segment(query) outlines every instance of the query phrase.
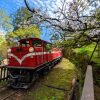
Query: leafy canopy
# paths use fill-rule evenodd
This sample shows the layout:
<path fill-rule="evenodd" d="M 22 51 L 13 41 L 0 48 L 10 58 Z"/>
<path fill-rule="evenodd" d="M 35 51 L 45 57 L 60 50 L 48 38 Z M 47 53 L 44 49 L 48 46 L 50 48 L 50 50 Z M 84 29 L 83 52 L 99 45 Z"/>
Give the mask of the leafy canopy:
<path fill-rule="evenodd" d="M 13 28 L 12 24 L 11 23 L 11 19 L 6 13 L 4 10 L 0 9 L 0 28 L 1 28 L 6 31 L 8 32 L 12 30 Z"/>
<path fill-rule="evenodd" d="M 4 56 L 6 56 L 7 47 L 7 43 L 5 38 L 3 37 L 5 36 L 0 36 L 0 60 L 2 60 Z"/>
<path fill-rule="evenodd" d="M 7 37 L 8 41 L 8 44 L 11 45 L 12 45 L 12 42 L 15 42 L 20 39 L 28 37 L 33 37 L 40 38 L 40 34 L 41 34 L 40 30 L 36 25 L 32 25 L 32 26 L 24 28 L 19 28 L 19 29 L 12 32 L 8 33 L 6 37 Z"/>

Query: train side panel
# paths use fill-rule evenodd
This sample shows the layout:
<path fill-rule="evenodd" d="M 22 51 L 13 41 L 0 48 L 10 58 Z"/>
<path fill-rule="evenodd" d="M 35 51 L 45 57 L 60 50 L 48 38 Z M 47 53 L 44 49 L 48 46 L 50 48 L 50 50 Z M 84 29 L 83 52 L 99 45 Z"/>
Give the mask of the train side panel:
<path fill-rule="evenodd" d="M 58 58 L 62 56 L 61 52 L 62 51 L 57 48 L 52 48 L 51 50 L 47 50 L 45 47 L 45 43 L 47 43 L 43 41 L 42 43 L 41 41 L 41 46 L 37 47 L 39 46 L 35 47 L 37 46 L 34 47 L 32 43 L 33 43 L 33 39 L 32 42 L 30 46 L 26 46 L 25 48 L 25 46 L 15 47 L 11 48 L 11 51 L 8 55 L 9 63 L 7 67 L 12 68 L 24 68 L 28 69 L 26 68 L 34 69 L 41 66 L 42 65 L 48 62 L 53 61 L 53 60 Z M 33 49 L 34 49 L 31 53 L 29 50 L 30 48 Z M 23 44 L 23 41 L 26 42 L 23 40 L 21 40 Z M 39 40 L 41 39 L 36 39 Z"/>

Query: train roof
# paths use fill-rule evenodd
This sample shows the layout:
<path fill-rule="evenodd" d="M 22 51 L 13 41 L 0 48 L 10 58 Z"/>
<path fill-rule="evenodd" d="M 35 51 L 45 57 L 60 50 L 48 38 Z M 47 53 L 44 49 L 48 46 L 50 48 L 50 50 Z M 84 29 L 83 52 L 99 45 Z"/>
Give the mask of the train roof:
<path fill-rule="evenodd" d="M 53 44 L 51 43 L 46 41 L 38 38 L 25 38 L 20 40 L 17 42 L 21 42 L 27 40 L 40 40 L 44 42 L 44 43 Z"/>

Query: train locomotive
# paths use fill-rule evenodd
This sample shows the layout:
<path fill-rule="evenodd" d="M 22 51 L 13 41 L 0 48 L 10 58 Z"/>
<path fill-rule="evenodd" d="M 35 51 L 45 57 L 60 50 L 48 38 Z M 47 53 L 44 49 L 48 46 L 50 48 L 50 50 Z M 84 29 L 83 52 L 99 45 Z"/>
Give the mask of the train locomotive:
<path fill-rule="evenodd" d="M 60 61 L 62 57 L 62 53 L 60 49 L 55 47 L 52 47 L 52 44 L 43 40 L 42 40 L 38 38 L 24 38 L 26 39 L 22 39 L 18 41 L 19 43 L 19 45 L 15 47 L 13 47 L 9 49 L 8 50 L 8 62 L 7 69 L 8 67 L 9 77 L 8 84 L 10 87 L 17 88 L 25 88 L 25 89 L 29 87 L 37 78 L 38 80 L 39 75 L 46 73 L 47 71 L 51 69 L 54 65 L 55 64 Z"/>

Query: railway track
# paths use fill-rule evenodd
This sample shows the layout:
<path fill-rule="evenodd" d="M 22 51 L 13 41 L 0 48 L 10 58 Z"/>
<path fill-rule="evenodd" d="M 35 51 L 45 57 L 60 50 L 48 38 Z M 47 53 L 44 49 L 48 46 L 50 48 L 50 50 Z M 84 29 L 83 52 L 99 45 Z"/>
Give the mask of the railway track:
<path fill-rule="evenodd" d="M 2 85 L 4 86 L 0 86 L 0 93 L 5 90 L 8 89 L 7 86 L 8 85 Z"/>
<path fill-rule="evenodd" d="M 11 100 L 9 98 L 13 97 L 13 96 L 19 92 L 20 91 L 14 91 L 12 92 L 11 92 L 3 98 L 1 99 L 0 100 Z"/>
<path fill-rule="evenodd" d="M 19 90 L 15 90 L 7 87 L 7 86 L 4 86 L 0 87 L 0 100 L 12 100 L 8 98 L 10 98 L 19 93 L 21 91 Z"/>

